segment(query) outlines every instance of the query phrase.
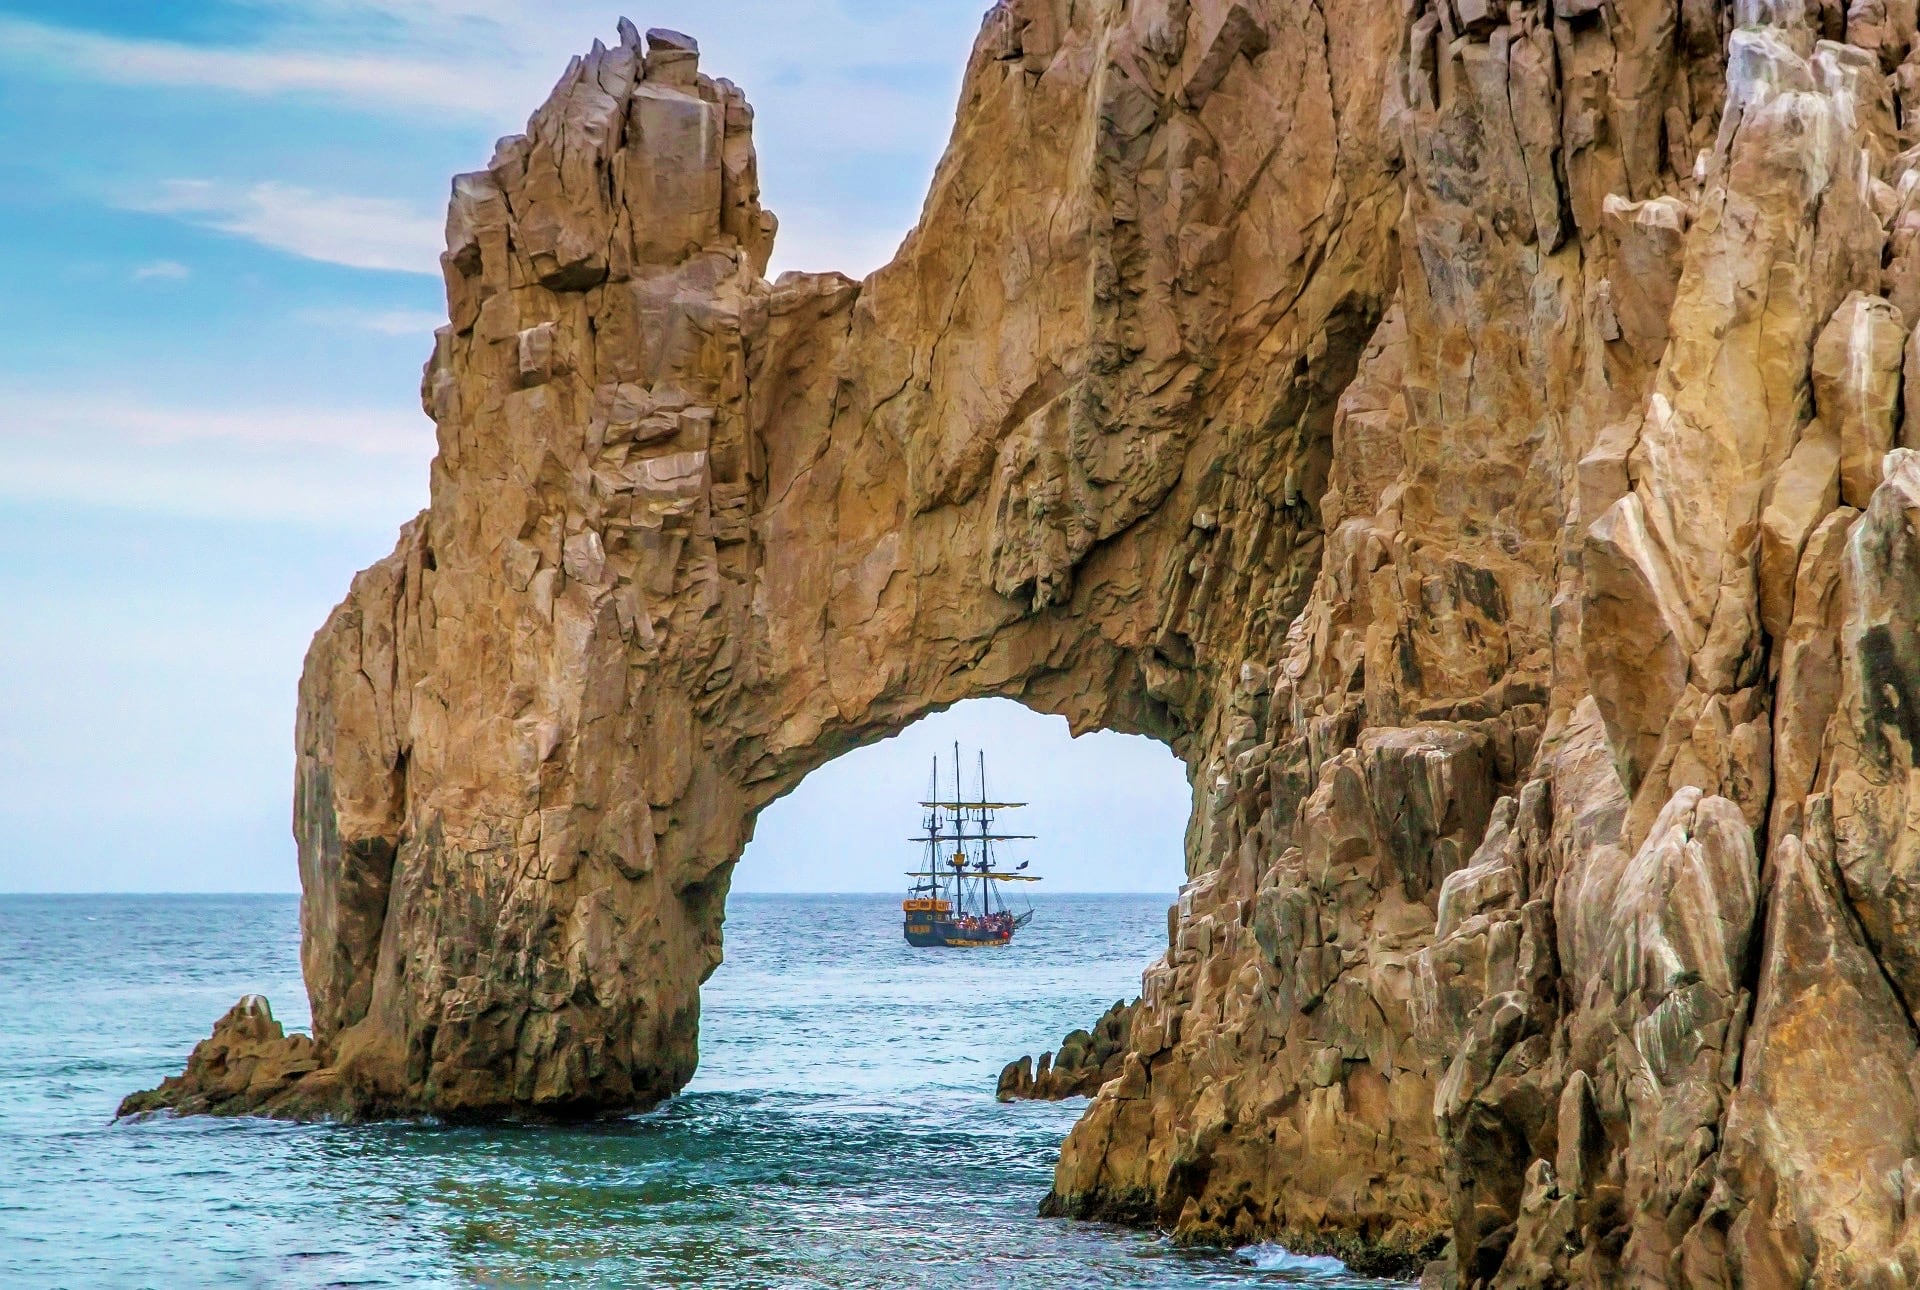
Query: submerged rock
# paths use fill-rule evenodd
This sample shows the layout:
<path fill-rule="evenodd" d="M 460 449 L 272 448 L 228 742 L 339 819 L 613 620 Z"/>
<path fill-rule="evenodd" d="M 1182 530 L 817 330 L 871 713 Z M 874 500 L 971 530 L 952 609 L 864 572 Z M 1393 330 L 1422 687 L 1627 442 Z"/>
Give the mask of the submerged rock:
<path fill-rule="evenodd" d="M 227 1018 L 184 1075 L 134 1105 L 293 1114 L 590 1115 L 647 1107 L 684 1085 L 695 1065 L 699 985 L 719 961 L 725 890 L 757 811 L 830 757 L 961 699 L 986 694 L 1169 743 L 1194 784 L 1185 882 L 1119 1049 L 1092 1058 L 1098 1091 L 1063 1148 L 1048 1209 L 1422 1273 L 1429 1285 L 1905 1285 L 1920 1277 L 1920 1106 L 1915 1103 L 1916 746 L 1920 746 L 1920 444 L 1915 427 L 1920 71 L 1913 4 L 1191 0 L 1003 0 L 986 15 L 921 225 L 864 283 L 825 273 L 763 278 L 776 223 L 759 205 L 749 106 L 673 32 L 593 48 L 484 170 L 455 180 L 444 265 L 449 307 L 421 388 L 440 435 L 431 506 L 354 586 L 313 642 L 300 692 L 296 800 L 313 1070 L 253 1015 Z"/>

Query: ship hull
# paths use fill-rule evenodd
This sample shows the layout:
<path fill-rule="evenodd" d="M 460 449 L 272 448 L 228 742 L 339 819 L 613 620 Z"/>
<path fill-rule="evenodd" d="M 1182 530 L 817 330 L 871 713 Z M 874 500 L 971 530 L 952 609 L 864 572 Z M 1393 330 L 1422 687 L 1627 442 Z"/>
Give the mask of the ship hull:
<path fill-rule="evenodd" d="M 1011 928 L 1004 931 L 964 927 L 958 924 L 944 921 L 921 922 L 907 921 L 904 933 L 907 944 L 917 948 L 969 948 L 1007 945 L 1013 936 Z"/>
<path fill-rule="evenodd" d="M 1012 933 L 999 937 L 978 931 L 955 931 L 950 935 L 942 935 L 936 931 L 907 931 L 906 942 L 918 950 L 971 950 L 985 944 L 1005 944 L 1013 940 Z"/>

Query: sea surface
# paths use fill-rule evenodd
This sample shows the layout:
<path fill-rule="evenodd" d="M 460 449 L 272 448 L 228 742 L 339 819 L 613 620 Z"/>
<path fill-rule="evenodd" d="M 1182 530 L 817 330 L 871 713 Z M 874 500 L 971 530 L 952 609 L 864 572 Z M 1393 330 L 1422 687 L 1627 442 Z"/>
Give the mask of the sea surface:
<path fill-rule="evenodd" d="M 252 1120 L 168 1119 L 112 1124 L 118 1098 L 180 1069 L 187 1052 L 241 993 L 264 992 L 290 1029 L 308 1022 L 298 963 L 294 897 L 0 896 L 0 1287 L 829 1287 L 1363 1287 L 1330 1260 L 1300 1259 L 1272 1246 L 1210 1253 L 1176 1249 L 1156 1235 L 1036 1216 L 1062 1139 L 1085 1103 L 998 1105 L 991 1095 L 1000 1066 L 1021 1053 L 1036 1053 L 1138 988 L 1139 972 L 1165 945 L 1163 897 L 1057 895 L 1034 900 L 1038 918 L 1005 950 L 914 951 L 901 941 L 897 897 L 738 895 L 728 903 L 725 963 L 704 990 L 700 1072 L 685 1093 L 651 1113 L 588 1128 L 288 1125 Z"/>

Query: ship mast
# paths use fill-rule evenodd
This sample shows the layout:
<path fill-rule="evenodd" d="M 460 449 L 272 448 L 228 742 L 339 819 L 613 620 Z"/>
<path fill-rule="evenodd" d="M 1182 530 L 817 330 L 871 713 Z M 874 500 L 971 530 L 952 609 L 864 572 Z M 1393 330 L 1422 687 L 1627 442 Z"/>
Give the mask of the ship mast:
<path fill-rule="evenodd" d="M 979 790 L 981 805 L 982 854 L 982 915 L 993 913 L 992 903 L 997 893 L 992 890 L 992 884 L 985 875 L 994 868 L 992 861 L 989 830 L 990 819 L 984 769 L 984 748 L 978 751 L 979 763 Z"/>
<path fill-rule="evenodd" d="M 928 890 L 936 901 L 950 899 L 955 920 L 978 916 L 983 919 L 995 913 L 996 902 L 1001 912 L 1007 911 L 1004 894 L 996 889 L 995 882 L 1034 882 L 1039 878 L 996 869 L 992 844 L 1003 840 L 1026 839 L 1032 835 L 994 833 L 992 827 L 996 808 L 1025 805 L 990 801 L 987 795 L 983 750 L 979 753 L 977 797 L 966 799 L 958 741 L 954 743 L 954 793 L 950 799 L 940 800 L 938 758 L 933 757 L 923 835 L 910 840 L 927 844 L 925 868 L 911 875 L 922 882 L 915 890 Z M 943 826 L 948 813 L 953 816 L 951 833 Z M 977 877 L 979 883 L 976 906 L 973 882 Z M 947 844 L 955 848 L 951 854 L 944 852 Z"/>
<path fill-rule="evenodd" d="M 980 873 L 981 917 L 985 917 L 991 913 L 991 881 L 985 876 L 992 868 L 990 856 L 989 814 L 983 789 L 979 796 L 980 807 L 978 813 L 978 820 L 980 831 L 980 857 L 975 869 Z"/>
<path fill-rule="evenodd" d="M 926 815 L 928 851 L 928 877 L 925 884 L 929 889 L 929 897 L 937 901 L 942 895 L 939 879 L 939 841 L 940 823 L 938 809 L 932 809 Z M 937 798 L 938 782 L 937 754 L 932 761 L 929 798 Z"/>
<path fill-rule="evenodd" d="M 965 825 L 967 821 L 967 807 L 965 803 L 960 770 L 961 762 L 958 741 L 954 745 L 955 802 L 956 806 L 956 831 L 959 842 L 959 856 L 964 863 L 956 878 L 956 886 L 962 893 L 959 910 L 963 915 L 967 913 L 965 900 L 966 884 L 966 862 L 970 860 L 965 843 Z M 981 912 L 983 916 L 986 911 L 983 893 Z M 983 892 L 986 884 L 983 878 L 982 882 Z M 985 844 L 983 840 L 979 845 L 984 848 Z"/>

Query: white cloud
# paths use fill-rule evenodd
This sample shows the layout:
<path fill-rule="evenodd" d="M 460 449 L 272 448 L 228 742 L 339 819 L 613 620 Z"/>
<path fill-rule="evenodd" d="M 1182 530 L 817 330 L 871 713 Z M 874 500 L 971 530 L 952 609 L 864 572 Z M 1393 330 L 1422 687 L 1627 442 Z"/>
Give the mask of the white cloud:
<path fill-rule="evenodd" d="M 442 313 L 428 310 L 340 308 L 304 310 L 298 316 L 301 320 L 322 326 L 369 331 L 389 336 L 425 338 L 447 321 Z"/>
<path fill-rule="evenodd" d="M 202 442 L 224 442 L 255 447 L 309 445 L 374 456 L 414 456 L 423 440 L 430 443 L 430 426 L 421 413 L 381 409 L 341 409 L 267 405 L 245 408 L 187 408 L 160 406 L 128 395 L 50 395 L 0 388 L 0 407 L 6 414 L 0 425 L 0 445 L 30 434 L 88 440 L 97 452 L 113 441 L 141 445 L 169 445 Z"/>
<path fill-rule="evenodd" d="M 166 406 L 126 395 L 56 395 L 0 388 L 0 498 L 102 505 L 147 512 L 330 525 L 402 522 L 426 502 L 427 463 L 435 450 L 431 424 L 417 411 L 264 405 L 250 408 Z"/>
<path fill-rule="evenodd" d="M 203 180 L 169 180 L 158 194 L 130 203 L 132 209 L 174 216 L 304 258 L 356 268 L 439 275 L 438 256 L 444 241 L 444 219 L 396 200 L 327 193 L 272 181 L 237 187 Z"/>
<path fill-rule="evenodd" d="M 643 21 L 682 29 L 703 41 L 703 68 L 741 84 L 757 106 L 764 199 L 783 219 L 776 264 L 863 274 L 885 260 L 874 248 L 898 241 L 917 214 L 921 191 L 950 130 L 957 85 L 986 0 L 925 0 L 881 10 L 837 0 L 650 0 Z M 478 121 L 497 133 L 519 129 L 574 55 L 596 39 L 613 40 L 612 10 L 589 0 L 249 0 L 262 14 L 260 41 L 250 46 L 209 46 L 114 36 L 61 25 L 0 17 L 0 65 L 17 74 L 268 96 L 315 95 L 392 117 L 396 125 Z M 296 253 L 348 264 L 429 272 L 440 245 L 439 219 L 375 197 L 348 200 L 385 206 L 342 211 L 356 224 L 387 223 L 387 233 L 335 237 L 327 226 L 335 212 L 296 222 L 298 212 L 226 209 L 223 226 Z M 427 163 L 436 174 L 480 165 L 484 154 Z"/>
<path fill-rule="evenodd" d="M 155 280 L 178 281 L 186 280 L 190 275 L 190 269 L 185 265 L 175 260 L 161 259 L 144 264 L 136 268 L 132 274 L 134 281 L 146 281 Z"/>
<path fill-rule="evenodd" d="M 55 69 L 65 74 L 108 84 L 226 91 L 258 96 L 292 93 L 317 94 L 368 105 L 434 109 L 489 117 L 508 109 L 515 88 L 456 64 L 387 56 L 372 51 L 329 54 L 282 48 L 227 48 L 118 37 L 15 18 L 0 18 L 0 59 L 23 67 Z"/>

